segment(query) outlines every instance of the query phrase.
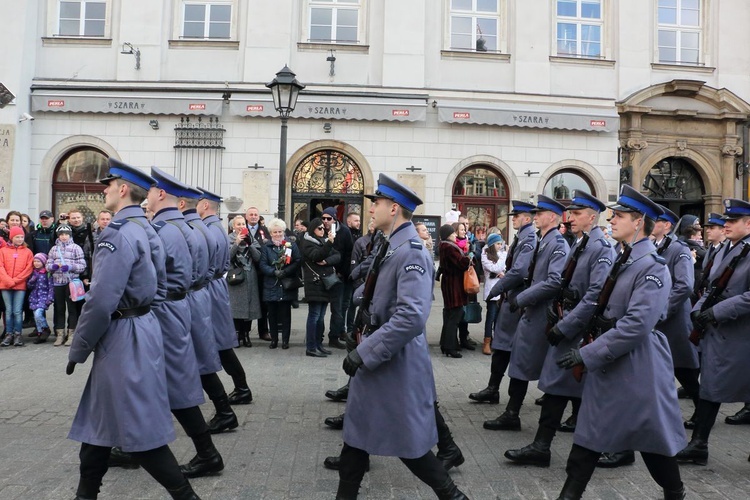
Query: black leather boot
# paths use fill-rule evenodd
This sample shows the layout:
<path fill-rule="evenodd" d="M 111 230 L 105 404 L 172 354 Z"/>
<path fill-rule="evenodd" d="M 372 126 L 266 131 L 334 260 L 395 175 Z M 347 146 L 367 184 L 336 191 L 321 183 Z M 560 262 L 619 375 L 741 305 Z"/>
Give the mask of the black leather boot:
<path fill-rule="evenodd" d="M 140 467 L 140 465 L 133 455 L 130 453 L 122 451 L 119 447 L 115 447 L 111 450 L 108 462 L 108 467 L 119 467 L 127 469 L 136 469 Z"/>
<path fill-rule="evenodd" d="M 516 463 L 544 467 L 549 467 L 551 458 L 550 443 L 539 441 L 535 441 L 530 444 L 520 449 L 512 450 L 507 450 L 503 455 L 508 459 Z"/>
<path fill-rule="evenodd" d="M 557 500 L 580 500 L 586 488 L 587 484 L 577 480 L 572 479 L 568 477 L 559 496 Z"/>
<path fill-rule="evenodd" d="M 750 424 L 750 404 L 747 404 L 735 414 L 731 416 L 727 416 L 725 419 L 725 423 L 732 425 L 737 425 Z"/>
<path fill-rule="evenodd" d="M 168 492 L 174 500 L 200 500 L 200 498 L 193 490 L 190 484 L 186 480 L 185 484 L 178 488 L 174 489 L 167 489 Z"/>
<path fill-rule="evenodd" d="M 242 388 L 236 387 L 228 396 L 230 405 L 239 405 L 250 404 L 253 400 L 252 392 L 249 387 Z"/>
<path fill-rule="evenodd" d="M 218 451 L 215 447 L 212 441 L 210 432 L 206 432 L 193 438 L 193 441 L 197 452 L 196 456 L 191 459 L 188 464 L 181 465 L 180 469 L 184 476 L 190 478 L 199 477 L 216 474 L 224 469 L 223 459 Z"/>
<path fill-rule="evenodd" d="M 484 429 L 491 430 L 521 430 L 521 425 L 518 411 L 507 410 L 497 418 L 492 420 L 485 421 L 483 425 Z"/>
<path fill-rule="evenodd" d="M 330 456 L 325 458 L 324 463 L 324 467 L 331 470 L 339 470 L 341 461 L 340 456 Z M 370 463 L 368 458 L 366 467 L 366 471 L 370 471 Z"/>
<path fill-rule="evenodd" d="M 577 415 L 572 415 L 562 423 L 559 425 L 558 431 L 567 433 L 571 433 L 575 432 L 577 421 Z"/>
<path fill-rule="evenodd" d="M 446 471 L 463 464 L 465 460 L 460 449 L 455 442 L 452 436 L 450 429 L 446 423 L 440 412 L 436 408 L 436 420 L 438 436 L 438 441 L 437 445 L 438 449 L 436 456 L 442 463 Z"/>
<path fill-rule="evenodd" d="M 665 489 L 663 490 L 664 494 L 664 500 L 684 500 L 686 497 L 686 492 L 683 484 L 678 490 L 669 490 Z"/>
<path fill-rule="evenodd" d="M 626 465 L 632 465 L 635 461 L 635 456 L 634 451 L 630 450 L 613 453 L 602 453 L 596 465 L 597 467 L 606 468 L 615 468 Z"/>
<path fill-rule="evenodd" d="M 342 414 L 334 417 L 327 417 L 324 421 L 325 425 L 333 429 L 338 430 L 343 429 L 344 422 L 344 418 L 345 414 L 343 412 Z"/>
<path fill-rule="evenodd" d="M 88 479 L 80 478 L 79 483 L 77 488 L 75 500 L 97 500 L 101 482 L 95 481 Z"/>
<path fill-rule="evenodd" d="M 708 458 L 708 444 L 703 438 L 694 437 L 685 448 L 676 454 L 675 459 L 679 462 L 691 462 L 698 465 L 706 465 Z"/>
<path fill-rule="evenodd" d="M 353 482 L 340 480 L 336 496 L 336 500 L 356 500 L 358 495 L 360 484 Z"/>
<path fill-rule="evenodd" d="M 469 399 L 480 403 L 499 404 L 499 387 L 497 386 L 488 385 L 486 388 L 478 392 L 469 394 Z"/>
<path fill-rule="evenodd" d="M 330 399 L 337 402 L 346 400 L 348 395 L 349 385 L 347 382 L 347 384 L 338 389 L 334 390 L 330 390 L 326 391 L 325 396 Z"/>
<path fill-rule="evenodd" d="M 215 434 L 230 430 L 238 427 L 238 421 L 236 416 L 232 409 L 227 395 L 223 395 L 223 396 L 213 401 L 216 411 L 215 415 L 208 424 L 211 434 Z"/>
<path fill-rule="evenodd" d="M 436 494 L 439 500 L 468 500 L 468 497 L 458 489 L 455 483 L 450 479 L 449 482 L 442 486 L 433 490 Z"/>

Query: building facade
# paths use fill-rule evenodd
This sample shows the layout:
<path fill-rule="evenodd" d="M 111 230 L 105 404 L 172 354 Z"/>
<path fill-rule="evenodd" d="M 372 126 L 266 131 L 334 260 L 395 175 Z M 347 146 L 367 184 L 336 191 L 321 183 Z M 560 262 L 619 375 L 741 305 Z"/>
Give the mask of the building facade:
<path fill-rule="evenodd" d="M 285 191 L 287 221 L 315 216 L 326 206 L 337 205 L 342 213 L 367 211 L 364 193 L 371 191 L 381 171 L 411 185 L 425 201 L 418 215 L 442 216 L 455 204 L 479 231 L 496 225 L 507 235 L 507 211 L 511 199 L 532 199 L 538 192 L 567 200 L 574 189 L 587 189 L 605 202 L 614 200 L 622 182 L 630 183 L 679 213 L 719 212 L 721 197 L 746 195 L 745 129 L 750 111 L 750 55 L 740 47 L 749 46 L 750 5 L 742 0 L 415 0 L 408 2 L 389 0 L 32 0 L 9 3 L 0 40 L 10 49 L 0 62 L 0 81 L 14 97 L 0 109 L 0 169 L 2 187 L 0 213 L 12 208 L 35 212 L 48 207 L 57 212 L 83 206 L 91 217 L 103 203 L 96 182 L 110 156 L 141 167 L 158 166 L 188 182 L 222 194 L 227 200 L 222 212 L 240 212 L 252 205 L 269 217 L 278 209 L 280 122 L 266 85 L 286 63 L 306 86 L 289 121 Z"/>

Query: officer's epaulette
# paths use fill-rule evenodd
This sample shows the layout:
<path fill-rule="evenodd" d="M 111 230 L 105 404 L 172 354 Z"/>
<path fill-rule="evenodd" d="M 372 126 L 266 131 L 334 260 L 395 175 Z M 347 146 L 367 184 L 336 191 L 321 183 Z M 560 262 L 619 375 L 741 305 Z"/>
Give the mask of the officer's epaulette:
<path fill-rule="evenodd" d="M 606 238 L 600 238 L 598 241 L 606 248 L 611 248 L 612 245 L 611 244 Z"/>
<path fill-rule="evenodd" d="M 152 225 L 157 233 L 165 226 L 167 222 L 165 221 L 158 221 L 156 222 L 152 222 Z"/>
<path fill-rule="evenodd" d="M 120 219 L 122 220 L 115 221 L 111 221 L 109 225 L 106 227 L 110 227 L 113 229 L 118 231 L 120 230 L 122 226 L 123 226 L 130 221 L 127 219 Z"/>
<path fill-rule="evenodd" d="M 658 263 L 666 265 L 666 259 L 654 252 L 650 254 L 654 259 Z"/>
<path fill-rule="evenodd" d="M 421 241 L 415 240 L 410 240 L 410 244 L 411 248 L 421 250 L 423 249 L 423 245 Z"/>
<path fill-rule="evenodd" d="M 674 243 L 677 243 L 683 246 L 684 247 L 688 247 L 687 243 L 684 241 L 679 239 L 675 239 Z"/>

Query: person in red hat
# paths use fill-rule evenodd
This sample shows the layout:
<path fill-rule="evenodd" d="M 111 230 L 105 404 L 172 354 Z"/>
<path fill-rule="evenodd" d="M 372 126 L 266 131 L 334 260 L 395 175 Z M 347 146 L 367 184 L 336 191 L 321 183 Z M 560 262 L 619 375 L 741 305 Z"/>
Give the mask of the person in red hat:
<path fill-rule="evenodd" d="M 21 227 L 16 226 L 11 228 L 9 232 L 9 243 L 0 249 L 0 288 L 6 309 L 6 335 L 0 346 L 6 347 L 11 345 L 24 346 L 21 338 L 22 324 L 22 311 L 26 288 L 26 282 L 32 271 L 33 254 L 27 247 L 24 241 L 25 233 Z"/>

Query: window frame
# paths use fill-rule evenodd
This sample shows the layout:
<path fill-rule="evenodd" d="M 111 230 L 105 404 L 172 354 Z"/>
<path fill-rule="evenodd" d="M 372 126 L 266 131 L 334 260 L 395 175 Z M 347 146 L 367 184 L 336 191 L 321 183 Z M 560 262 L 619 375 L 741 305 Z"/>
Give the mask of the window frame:
<path fill-rule="evenodd" d="M 175 27 L 176 40 L 192 42 L 223 42 L 236 40 L 236 25 L 238 17 L 237 12 L 237 0 L 180 0 L 177 4 L 178 12 L 176 29 Z M 209 37 L 211 24 L 210 17 L 211 6 L 228 6 L 230 9 L 230 18 L 228 22 L 229 28 L 229 37 Z M 203 32 L 205 36 L 201 37 L 185 36 L 185 28 L 186 22 L 185 18 L 186 10 L 188 5 L 202 5 L 206 7 L 204 11 Z"/>
<path fill-rule="evenodd" d="M 304 18 L 302 25 L 301 39 L 300 43 L 306 45 L 363 46 L 367 46 L 367 14 L 368 0 L 355 0 L 351 1 L 341 0 L 307 0 L 304 4 L 302 11 Z M 331 22 L 331 37 L 335 36 L 338 27 L 336 22 L 338 18 L 338 10 L 355 10 L 357 13 L 356 40 L 339 40 L 334 38 L 328 39 L 312 39 L 312 10 L 315 8 L 328 8 L 332 9 Z"/>
<path fill-rule="evenodd" d="M 48 12 L 55 14 L 47 16 L 47 32 L 50 38 L 66 38 L 73 39 L 90 40 L 94 41 L 111 39 L 111 32 L 112 0 L 47 0 Z M 61 22 L 61 3 L 66 2 L 82 4 L 81 16 L 78 17 L 79 27 L 78 34 L 74 35 L 67 35 L 61 34 L 60 24 Z M 103 33 L 100 35 L 85 35 L 85 10 L 84 6 L 90 3 L 99 3 L 104 4 L 105 12 L 103 22 L 104 22 Z"/>
<path fill-rule="evenodd" d="M 477 11 L 477 0 L 471 0 L 472 4 L 472 10 L 463 10 L 453 9 L 452 0 L 446 0 L 445 5 L 446 8 L 445 49 L 447 51 L 482 54 L 507 54 L 507 17 L 506 0 L 497 0 L 497 9 L 495 13 L 488 13 Z M 493 50 L 477 50 L 476 42 L 478 38 L 477 27 L 479 18 L 494 18 L 496 21 L 496 48 Z M 471 34 L 471 43 L 469 48 L 453 47 L 453 17 L 471 17 L 474 28 Z"/>
<path fill-rule="evenodd" d="M 609 35 L 607 27 L 608 23 L 609 6 L 607 0 L 599 0 L 600 18 L 585 18 L 581 16 L 582 6 L 583 3 L 593 3 L 593 0 L 567 0 L 567 2 L 576 2 L 576 17 L 558 15 L 558 4 L 560 0 L 552 0 L 553 27 L 552 42 L 553 52 L 554 56 L 564 58 L 570 58 L 593 61 L 606 60 L 609 47 L 607 40 Z M 598 26 L 600 30 L 599 43 L 600 50 L 598 55 L 587 55 L 582 53 L 582 49 L 584 42 L 582 38 L 582 25 L 593 26 Z M 576 53 L 560 52 L 559 48 L 558 27 L 561 24 L 576 24 Z"/>
<path fill-rule="evenodd" d="M 698 0 L 698 26 L 693 26 L 683 25 L 680 23 L 682 14 L 682 4 L 684 0 L 675 0 L 676 4 L 676 24 L 662 24 L 659 19 L 660 1 L 662 0 L 657 0 L 654 4 L 655 12 L 654 59 L 656 64 L 688 66 L 706 66 L 706 41 L 707 19 L 706 14 L 708 7 L 706 0 Z M 697 61 L 683 61 L 681 57 L 682 47 L 682 35 L 688 33 L 697 35 L 698 40 L 697 55 Z M 660 34 L 662 31 L 675 33 L 675 60 L 663 60 L 661 56 Z"/>

